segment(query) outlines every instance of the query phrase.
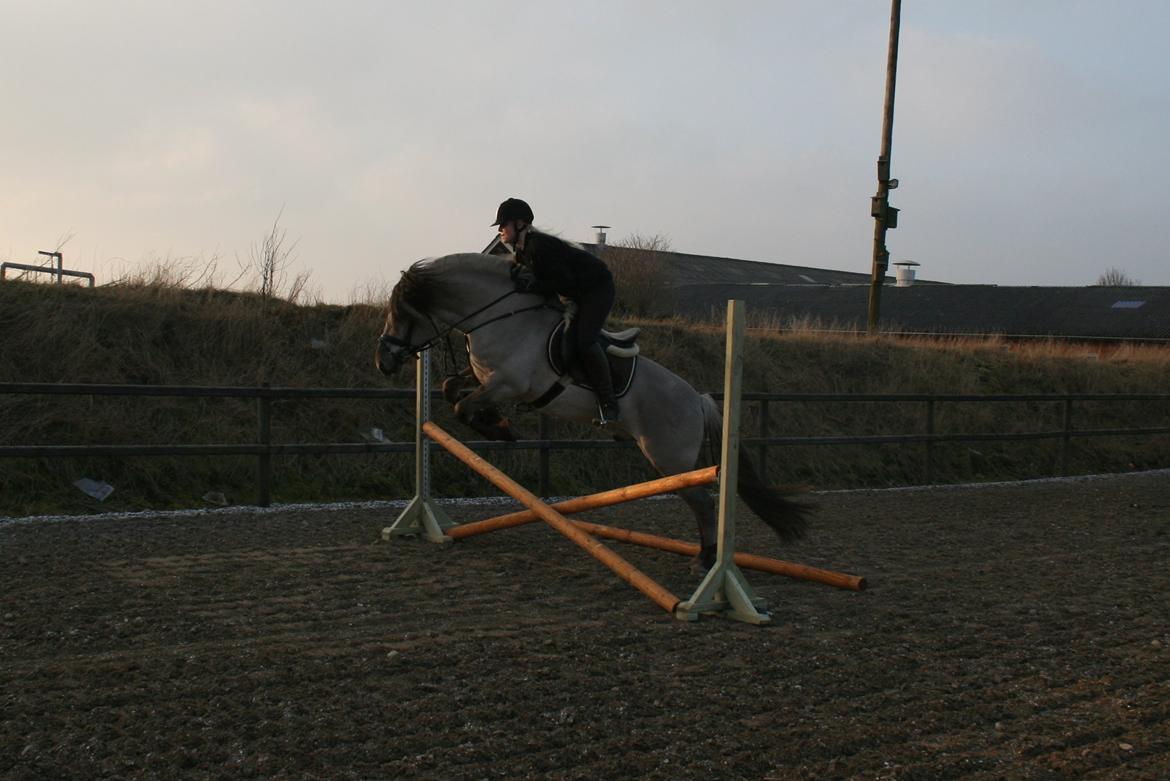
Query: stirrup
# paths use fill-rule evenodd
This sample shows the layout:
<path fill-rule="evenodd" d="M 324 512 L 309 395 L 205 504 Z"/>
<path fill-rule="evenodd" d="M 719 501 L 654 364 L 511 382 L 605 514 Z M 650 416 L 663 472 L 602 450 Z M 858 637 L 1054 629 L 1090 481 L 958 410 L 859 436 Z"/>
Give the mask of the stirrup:
<path fill-rule="evenodd" d="M 612 409 L 612 415 L 606 415 L 606 405 L 598 401 L 598 417 L 592 420 L 593 425 L 598 427 L 605 428 L 608 424 L 620 421 L 620 407 L 614 402 Z"/>

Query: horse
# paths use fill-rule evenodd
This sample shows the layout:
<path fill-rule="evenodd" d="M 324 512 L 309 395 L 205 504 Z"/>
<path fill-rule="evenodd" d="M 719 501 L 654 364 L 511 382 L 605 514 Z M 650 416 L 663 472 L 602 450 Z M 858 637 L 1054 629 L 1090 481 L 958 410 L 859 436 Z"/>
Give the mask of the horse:
<path fill-rule="evenodd" d="M 375 365 L 386 376 L 394 376 L 408 359 L 444 340 L 454 330 L 465 335 L 471 371 L 479 386 L 453 395 L 456 418 L 482 432 L 483 415 L 503 403 L 538 404 L 540 413 L 571 420 L 590 421 L 597 413 L 595 393 L 572 383 L 547 402 L 548 392 L 561 378 L 547 360 L 548 336 L 563 318 L 563 310 L 541 295 L 516 292 L 509 273 L 512 262 L 508 256 L 464 253 L 421 260 L 408 268 L 391 293 L 384 329 L 377 342 Z M 675 373 L 641 355 L 633 381 L 621 401 L 621 418 L 605 428 L 617 438 L 632 439 L 653 468 L 664 477 L 700 467 L 706 441 L 717 455 L 722 437 L 722 415 L 711 395 L 701 394 Z M 750 509 L 786 543 L 805 536 L 810 506 L 789 497 L 802 491 L 792 486 L 770 486 L 761 479 L 745 447 L 740 444 L 737 492 Z M 677 492 L 695 516 L 700 540 L 699 568 L 712 567 L 717 549 L 717 512 L 714 498 L 706 488 L 698 485 Z"/>

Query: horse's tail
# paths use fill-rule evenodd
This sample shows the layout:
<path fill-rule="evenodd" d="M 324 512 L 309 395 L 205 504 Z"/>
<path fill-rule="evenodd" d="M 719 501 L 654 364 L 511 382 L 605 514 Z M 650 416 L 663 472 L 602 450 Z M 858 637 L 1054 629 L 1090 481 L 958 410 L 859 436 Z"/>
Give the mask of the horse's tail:
<path fill-rule="evenodd" d="M 808 526 L 808 517 L 814 509 L 812 505 L 787 498 L 805 493 L 807 488 L 792 485 L 772 486 L 767 485 L 756 470 L 755 466 L 745 446 L 741 443 L 739 447 L 737 490 L 738 494 L 755 514 L 777 533 L 782 541 L 791 542 L 804 537 Z M 702 398 L 704 423 L 707 439 L 713 449 L 712 462 L 718 462 L 722 441 L 722 416 L 718 406 L 710 395 L 704 394 Z"/>

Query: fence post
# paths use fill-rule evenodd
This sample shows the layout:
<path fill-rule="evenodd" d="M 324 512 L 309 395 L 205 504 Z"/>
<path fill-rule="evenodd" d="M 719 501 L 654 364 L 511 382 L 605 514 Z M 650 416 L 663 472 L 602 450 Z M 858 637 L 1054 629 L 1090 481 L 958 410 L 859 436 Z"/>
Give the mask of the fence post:
<path fill-rule="evenodd" d="M 769 405 L 769 400 L 765 398 L 761 401 L 760 416 L 760 436 L 765 439 L 770 436 Z M 768 445 L 763 443 L 759 447 L 759 458 L 761 471 L 761 475 L 766 479 L 768 475 Z"/>
<path fill-rule="evenodd" d="M 263 507 L 269 506 L 271 498 L 271 398 L 269 394 L 270 383 L 263 383 L 258 398 L 258 410 L 259 420 L 258 443 L 264 447 L 263 451 L 258 457 L 257 468 L 258 490 L 257 505 Z"/>
<path fill-rule="evenodd" d="M 927 400 L 927 412 L 926 433 L 928 438 L 926 442 L 926 460 L 925 469 L 926 485 L 933 485 L 933 462 L 934 446 L 935 424 L 935 400 L 932 398 Z"/>
<path fill-rule="evenodd" d="M 1068 456 L 1071 438 L 1072 422 L 1072 397 L 1064 398 L 1063 421 L 1063 432 L 1060 456 L 1060 476 L 1068 476 Z"/>
<path fill-rule="evenodd" d="M 546 415 L 540 414 L 538 418 L 538 437 L 540 441 L 539 458 L 539 469 L 538 488 L 541 497 L 548 497 L 550 493 L 550 449 L 549 445 L 550 429 L 550 424 Z"/>

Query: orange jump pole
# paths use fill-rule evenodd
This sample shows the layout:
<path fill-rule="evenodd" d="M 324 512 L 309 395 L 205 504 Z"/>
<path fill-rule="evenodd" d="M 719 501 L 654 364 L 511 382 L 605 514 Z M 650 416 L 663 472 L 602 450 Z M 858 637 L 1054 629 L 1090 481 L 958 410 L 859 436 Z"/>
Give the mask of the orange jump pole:
<path fill-rule="evenodd" d="M 619 504 L 646 497 L 668 493 L 688 487 L 713 483 L 718 480 L 718 466 L 705 468 L 560 502 L 549 506 L 563 515 Z M 501 529 L 527 524 L 539 520 L 539 516 L 532 510 L 524 510 L 475 522 L 459 525 L 445 531 L 446 535 L 453 539 L 461 539 Z"/>
<path fill-rule="evenodd" d="M 620 556 L 586 532 L 580 529 L 562 515 L 430 421 L 422 423 L 422 430 L 433 440 L 474 471 L 530 509 L 540 518 L 581 547 L 665 610 L 673 614 L 680 601 L 676 596 L 643 573 Z"/>
<path fill-rule="evenodd" d="M 857 576 L 737 551 L 734 555 L 734 561 L 737 566 L 799 579 L 818 582 L 843 589 L 858 591 L 864 590 L 866 586 L 865 578 Z M 701 549 L 699 544 L 651 534 L 616 528 L 589 522 L 572 520 L 577 527 L 595 536 L 690 556 L 697 555 Z"/>
<path fill-rule="evenodd" d="M 718 466 L 706 468 L 564 501 L 549 506 L 563 515 L 614 505 L 678 490 L 687 487 L 712 483 L 718 479 Z M 847 590 L 862 591 L 866 586 L 866 578 L 743 552 L 734 554 L 734 562 L 741 567 L 820 583 Z M 571 519 L 575 526 L 595 536 L 689 556 L 698 555 L 700 545 L 672 538 Z M 456 540 L 535 522 L 541 518 L 531 510 L 524 510 L 456 526 L 446 530 L 446 536 Z"/>

